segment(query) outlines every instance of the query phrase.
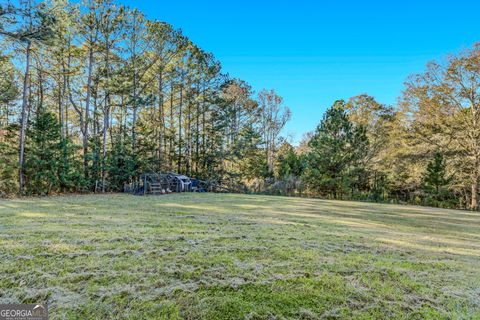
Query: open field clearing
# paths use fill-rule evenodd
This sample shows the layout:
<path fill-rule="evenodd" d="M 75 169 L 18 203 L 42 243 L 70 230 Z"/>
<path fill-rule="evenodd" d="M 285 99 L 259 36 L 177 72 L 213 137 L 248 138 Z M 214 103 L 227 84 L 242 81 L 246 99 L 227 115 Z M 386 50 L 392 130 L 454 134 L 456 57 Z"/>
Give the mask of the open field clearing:
<path fill-rule="evenodd" d="M 116 194 L 112 195 L 72 196 L 0 201 L 0 303 L 48 301 L 51 319 L 381 319 L 480 319 L 480 214 L 473 212 L 377 204 L 262 196 L 212 194 L 179 194 L 143 197 Z"/>

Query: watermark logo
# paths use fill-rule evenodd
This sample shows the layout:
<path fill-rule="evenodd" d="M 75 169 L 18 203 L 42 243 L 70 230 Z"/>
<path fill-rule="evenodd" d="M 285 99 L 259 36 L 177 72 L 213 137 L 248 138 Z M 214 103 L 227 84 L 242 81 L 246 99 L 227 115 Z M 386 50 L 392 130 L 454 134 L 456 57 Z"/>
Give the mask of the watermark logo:
<path fill-rule="evenodd" d="M 0 304 L 0 320 L 48 320 L 48 309 L 46 304 Z"/>

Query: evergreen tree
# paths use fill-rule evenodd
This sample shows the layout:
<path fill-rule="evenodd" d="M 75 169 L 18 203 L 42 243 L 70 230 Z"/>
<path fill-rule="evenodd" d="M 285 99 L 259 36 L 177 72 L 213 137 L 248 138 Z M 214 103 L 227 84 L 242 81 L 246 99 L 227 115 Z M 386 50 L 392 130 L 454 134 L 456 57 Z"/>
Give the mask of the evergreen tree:
<path fill-rule="evenodd" d="M 26 189 L 29 194 L 38 194 L 45 195 L 49 194 L 53 191 L 59 190 L 61 182 L 57 173 L 63 170 L 60 169 L 63 148 L 61 141 L 61 130 L 60 125 L 54 114 L 43 109 L 39 109 L 32 127 L 28 132 L 29 142 L 27 146 L 27 156 L 25 165 Z"/>
<path fill-rule="evenodd" d="M 15 7 L 10 3 L 0 5 L 0 36 L 3 36 L 9 40 L 15 42 L 25 45 L 25 67 L 23 80 L 22 101 L 20 124 L 21 122 L 19 144 L 19 181 L 20 193 L 24 193 L 25 179 L 24 169 L 25 161 L 25 136 L 27 129 L 27 117 L 30 105 L 28 105 L 30 85 L 30 71 L 33 47 L 37 43 L 41 43 L 47 41 L 54 36 L 54 32 L 55 18 L 49 14 L 45 3 L 38 3 L 34 0 L 20 2 L 20 7 Z"/>
<path fill-rule="evenodd" d="M 361 160 L 365 155 L 368 141 L 363 127 L 353 125 L 349 120 L 345 108 L 344 100 L 336 101 L 336 103 L 325 114 L 323 119 L 309 143 L 309 146 L 311 150 L 307 156 L 307 167 L 305 173 L 305 178 L 307 183 L 311 189 L 323 195 L 330 196 L 334 198 L 341 197 L 345 192 L 350 190 L 357 180 L 362 168 Z"/>
<path fill-rule="evenodd" d="M 0 55 L 0 121 L 0 130 L 6 128 L 9 124 L 14 113 L 13 105 L 19 94 L 18 86 L 15 80 L 15 67 L 12 62 L 10 57 Z"/>
<path fill-rule="evenodd" d="M 423 180 L 423 184 L 425 191 L 439 195 L 444 187 L 445 187 L 451 182 L 451 178 L 447 176 L 446 167 L 446 163 L 442 154 L 437 151 L 434 155 L 433 159 L 428 163 L 425 174 Z"/>
<path fill-rule="evenodd" d="M 0 130 L 0 196 L 5 195 L 14 194 L 17 189 L 18 191 L 18 147 L 17 143 L 19 136 L 19 125 L 15 123 L 7 126 L 6 128 Z"/>
<path fill-rule="evenodd" d="M 237 148 L 239 151 L 238 159 L 239 167 L 239 172 L 245 179 L 252 179 L 258 177 L 266 177 L 268 174 L 268 170 L 267 163 L 260 145 L 261 145 L 261 138 L 260 133 L 255 130 L 252 127 L 248 127 L 241 131 Z"/>
<path fill-rule="evenodd" d="M 109 191 L 122 191 L 125 184 L 133 181 L 136 176 L 136 160 L 132 153 L 132 148 L 131 141 L 127 139 L 128 145 L 124 139 L 123 141 L 121 136 L 117 135 L 114 138 L 113 146 L 108 159 L 107 172 L 109 179 Z"/>
<path fill-rule="evenodd" d="M 301 157 L 297 155 L 293 146 L 286 142 L 284 142 L 280 147 L 278 151 L 276 160 L 274 173 L 276 179 L 282 179 L 283 177 L 292 175 L 297 177 L 301 176 L 303 169 L 301 161 Z"/>
<path fill-rule="evenodd" d="M 61 137 L 59 148 L 61 151 L 61 156 L 59 160 L 57 174 L 59 181 L 59 192 L 67 192 L 84 191 L 88 189 L 87 181 L 81 173 L 82 170 L 81 163 L 76 155 L 80 147 L 74 144 L 69 137 L 65 138 Z"/>

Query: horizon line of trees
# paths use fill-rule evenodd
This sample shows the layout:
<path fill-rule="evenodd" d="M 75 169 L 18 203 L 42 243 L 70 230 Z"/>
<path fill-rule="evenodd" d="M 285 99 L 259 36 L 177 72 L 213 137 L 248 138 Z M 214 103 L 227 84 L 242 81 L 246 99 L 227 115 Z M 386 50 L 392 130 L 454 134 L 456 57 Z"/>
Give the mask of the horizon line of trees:
<path fill-rule="evenodd" d="M 78 2 L 63 0 L 38 1 L 34 0 L 20 0 L 0 5 L 0 69 L 2 73 L 0 107 L 0 193 L 39 194 L 81 191 L 121 191 L 126 183 L 134 181 L 143 171 L 175 171 L 211 180 L 223 181 L 232 185 L 239 183 L 245 175 L 271 173 L 281 131 L 291 113 L 274 90 L 262 90 L 255 98 L 251 87 L 244 81 L 232 78 L 222 72 L 220 62 L 196 45 L 178 29 L 162 21 L 148 19 L 139 10 L 117 5 L 113 0 L 85 0 Z"/>
<path fill-rule="evenodd" d="M 365 94 L 351 98 L 347 101 L 339 100 L 326 112 L 323 119 L 315 131 L 307 135 L 299 147 L 295 149 L 288 145 L 280 147 L 277 177 L 286 177 L 283 184 L 273 183 L 269 192 L 289 194 L 305 194 L 338 199 L 351 199 L 408 203 L 424 205 L 475 210 L 479 209 L 480 149 L 480 42 L 455 55 L 451 55 L 442 62 L 430 62 L 423 73 L 409 77 L 397 105 L 392 107 L 379 103 L 372 97 Z"/>
<path fill-rule="evenodd" d="M 388 107 L 366 94 L 335 102 L 327 111 L 316 130 L 305 135 L 299 146 L 293 147 L 281 134 L 292 113 L 274 90 L 263 90 L 255 95 L 248 82 L 233 78 L 223 72 L 219 61 L 196 45 L 178 29 L 162 21 L 149 20 L 141 11 L 117 4 L 112 0 L 16 0 L 0 5 L 0 194 L 43 195 L 54 193 L 122 191 L 125 184 L 132 182 L 143 172 L 173 171 L 258 193 L 409 203 L 477 210 L 480 173 L 480 44 L 451 57 L 440 63 L 430 63 L 424 73 L 410 77 L 397 105 Z"/>

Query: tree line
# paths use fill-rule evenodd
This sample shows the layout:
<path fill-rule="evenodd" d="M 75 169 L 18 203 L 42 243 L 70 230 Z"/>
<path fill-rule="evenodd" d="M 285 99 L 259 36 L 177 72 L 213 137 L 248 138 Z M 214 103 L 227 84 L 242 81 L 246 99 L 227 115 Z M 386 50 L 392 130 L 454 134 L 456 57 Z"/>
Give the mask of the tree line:
<path fill-rule="evenodd" d="M 263 90 L 256 95 L 248 82 L 228 76 L 212 54 L 204 51 L 178 29 L 163 21 L 151 20 L 138 10 L 116 4 L 113 0 L 49 1 L 20 0 L 0 4 L 0 194 L 46 194 L 68 192 L 118 192 L 144 172 L 174 171 L 223 184 L 243 191 L 275 194 L 410 203 L 477 210 L 480 169 L 479 87 L 480 81 L 480 44 L 437 63 L 429 63 L 424 73 L 410 77 L 396 105 L 388 106 L 365 94 L 332 103 L 314 132 L 306 134 L 298 146 L 292 146 L 281 134 L 292 113 L 274 90 Z"/>
<path fill-rule="evenodd" d="M 63 0 L 40 2 L 25 0 L 0 6 L 0 17 L 2 88 L 0 116 L 1 180 L 0 189 L 3 193 L 38 194 L 80 191 L 121 191 L 124 185 L 134 180 L 143 172 L 174 171 L 235 185 L 243 179 L 242 163 L 256 163 L 262 174 L 272 168 L 273 155 L 282 129 L 291 113 L 274 90 L 264 90 L 254 97 L 251 87 L 245 82 L 223 73 L 220 64 L 211 53 L 205 52 L 177 29 L 165 22 L 147 19 L 140 11 L 119 5 L 109 0 L 85 0 L 80 3 Z"/>
<path fill-rule="evenodd" d="M 271 192 L 306 193 L 315 196 L 334 198 L 395 202 L 479 210 L 480 141 L 480 44 L 475 44 L 470 48 L 449 56 L 443 62 L 430 62 L 424 73 L 409 76 L 397 105 L 389 106 L 380 103 L 366 93 L 349 99 L 336 101 L 327 111 L 317 129 L 308 135 L 295 151 L 291 146 L 281 146 L 277 176 L 288 176 L 290 182 L 278 189 L 272 184 Z"/>

